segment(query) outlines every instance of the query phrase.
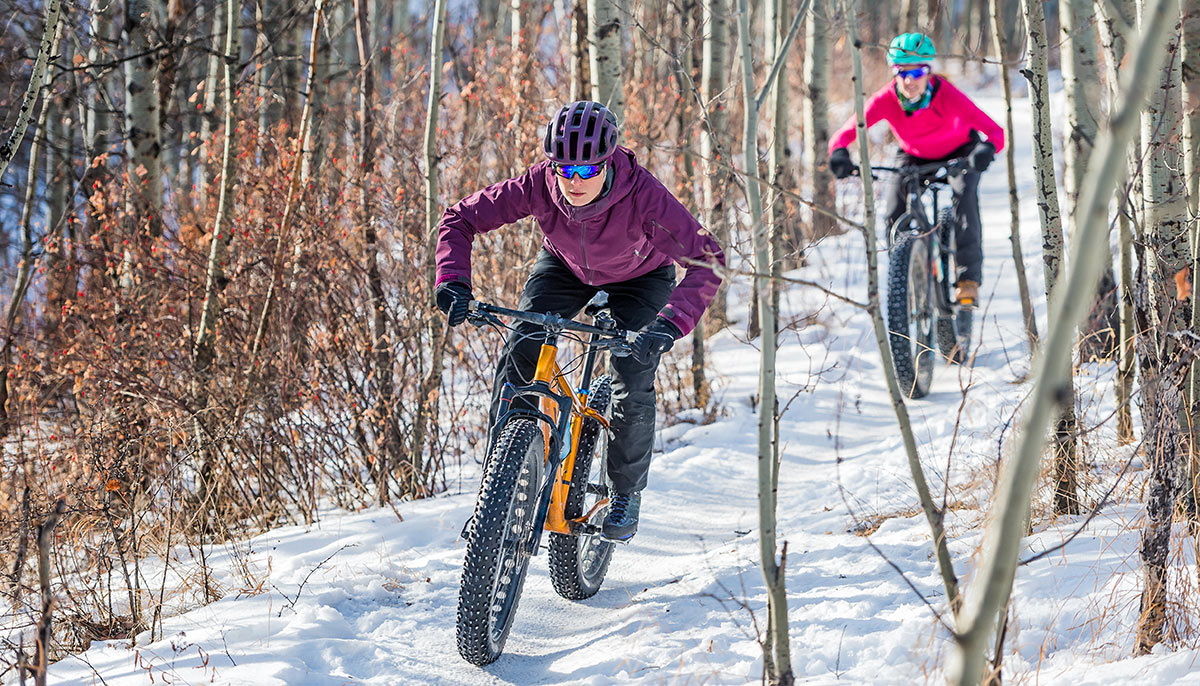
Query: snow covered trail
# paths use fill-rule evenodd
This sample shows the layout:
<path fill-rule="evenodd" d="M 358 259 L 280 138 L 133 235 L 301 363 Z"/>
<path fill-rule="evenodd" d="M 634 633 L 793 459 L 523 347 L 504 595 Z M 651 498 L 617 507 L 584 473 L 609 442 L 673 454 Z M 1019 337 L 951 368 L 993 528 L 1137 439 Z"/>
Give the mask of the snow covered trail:
<path fill-rule="evenodd" d="M 761 680 L 761 651 L 755 639 L 765 604 L 757 541 L 756 424 L 757 349 L 727 331 L 714 338 L 712 354 L 724 416 L 710 426 L 680 423 L 662 429 L 639 532 L 631 544 L 618 547 L 602 590 L 584 603 L 560 599 L 551 588 L 544 554 L 534 560 L 505 653 L 498 662 L 482 670 L 461 660 L 455 648 L 455 612 L 464 544 L 456 537 L 474 502 L 473 479 L 463 478 L 464 492 L 399 506 L 402 522 L 389 510 L 325 513 L 317 526 L 280 529 L 213 556 L 223 599 L 165 621 L 166 637 L 153 643 L 107 642 L 51 667 L 52 683 L 127 686 L 167 683 L 314 686 L 417 684 L 749 684 Z M 784 336 L 778 362 L 783 441 L 778 531 L 787 548 L 787 584 L 794 670 L 801 684 L 937 683 L 952 643 L 910 583 L 941 612 L 945 601 L 923 516 L 919 512 L 867 317 L 812 290 L 785 293 L 784 313 L 796 317 L 822 311 L 820 322 Z M 1063 551 L 1021 568 L 1015 590 L 1015 619 L 1004 664 L 1006 682 L 1048 684 L 1199 683 L 1200 651 L 1183 649 L 1130 658 L 1139 587 L 1137 544 L 1139 507 L 1112 505 Z M 1024 398 L 1028 358 L 1008 239 L 1008 206 L 1002 157 L 983 179 L 981 205 L 985 218 L 985 305 L 976 320 L 977 359 L 973 369 L 938 367 L 931 396 L 909 404 L 932 485 L 939 494 L 947 476 L 953 485 L 947 523 L 959 575 L 969 576 L 997 457 L 1007 450 L 1013 415 Z M 865 291 L 861 238 L 849 234 L 822 244 L 802 275 L 862 301 Z M 1040 246 L 1027 140 L 1017 140 L 1025 255 L 1032 291 L 1041 292 Z M 1024 556 L 1061 542 L 1083 519 L 1067 517 L 1029 537 Z M 1100 451 L 1085 499 L 1097 499 L 1121 465 Z M 887 560 L 851 531 L 860 520 L 878 528 L 869 538 Z M 1101 416 L 1113 401 L 1088 395 L 1086 417 Z M 1028 108 L 1017 102 L 1018 132 L 1029 129 Z M 995 98 L 979 99 L 998 120 L 1004 105 Z M 745 299 L 745 284 L 736 284 L 734 298 Z"/>

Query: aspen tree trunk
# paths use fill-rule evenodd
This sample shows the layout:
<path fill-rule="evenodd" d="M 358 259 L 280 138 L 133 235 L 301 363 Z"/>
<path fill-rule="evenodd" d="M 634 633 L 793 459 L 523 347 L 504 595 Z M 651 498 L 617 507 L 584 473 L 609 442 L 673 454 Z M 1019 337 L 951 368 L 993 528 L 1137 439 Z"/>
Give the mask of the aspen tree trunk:
<path fill-rule="evenodd" d="M 431 299 L 435 288 L 436 268 L 437 226 L 440 216 L 438 194 L 438 156 L 436 147 L 437 127 L 439 119 L 442 84 L 441 79 L 443 61 L 442 54 L 444 43 L 446 15 L 446 0 L 435 0 L 429 71 L 430 82 L 423 150 L 425 165 L 425 200 L 427 247 L 426 279 Z"/>
<path fill-rule="evenodd" d="M 256 62 L 254 70 L 254 90 L 258 112 L 255 152 L 256 163 L 261 164 L 264 145 L 269 133 L 272 97 L 268 86 L 270 73 L 275 69 L 269 65 L 270 43 L 266 23 L 265 0 L 255 0 L 255 16 L 254 31 L 255 35 L 254 52 Z"/>
<path fill-rule="evenodd" d="M 1131 204 L 1128 183 L 1132 183 L 1127 172 L 1117 190 L 1117 219 L 1120 262 L 1119 301 L 1118 370 L 1115 391 L 1117 406 L 1117 436 L 1119 444 L 1126 445 L 1134 441 L 1132 406 L 1136 359 L 1135 347 L 1136 327 L 1134 316 L 1134 238 L 1128 208 Z M 1121 66 L 1126 54 L 1126 39 L 1123 26 L 1131 24 L 1135 16 L 1132 0 L 1097 0 L 1095 4 L 1101 41 L 1105 51 L 1106 75 L 1109 86 L 1110 113 L 1118 108 L 1120 94 L 1117 87 Z M 1134 170 L 1140 167 L 1140 137 L 1135 132 L 1134 143 L 1129 151 L 1127 169 Z"/>
<path fill-rule="evenodd" d="M 236 22 L 230 21 L 226 23 L 225 44 L 222 52 L 224 65 L 224 133 L 217 207 L 210 239 L 210 252 L 206 272 L 206 281 L 197 336 L 193 346 L 193 366 L 198 384 L 195 405 L 199 413 L 195 428 L 201 462 L 198 493 L 201 512 L 201 529 L 204 534 L 211 534 L 207 511 L 217 497 L 212 489 L 213 473 L 216 468 L 212 432 L 206 412 L 210 397 L 209 388 L 215 355 L 218 320 L 221 310 L 220 299 L 227 281 L 225 273 L 226 253 L 233 236 L 232 215 L 233 191 L 236 175 L 233 153 L 237 132 L 235 90 L 236 69 L 240 52 L 240 31 Z M 239 0 L 226 0 L 227 17 L 240 16 Z"/>
<path fill-rule="evenodd" d="M 1187 190 L 1188 212 L 1191 219 L 1189 231 L 1191 250 L 1191 265 L 1190 274 L 1194 283 L 1196 274 L 1200 272 L 1200 167 L 1200 81 L 1200 5 L 1193 2 L 1182 9 L 1182 42 L 1181 49 L 1182 71 L 1184 178 Z M 1192 359 L 1187 390 L 1189 442 L 1187 480 L 1185 485 L 1187 514 L 1193 530 L 1200 524 L 1200 360 Z M 1200 298 L 1193 293 L 1191 300 L 1191 327 L 1193 332 L 1200 331 Z"/>
<path fill-rule="evenodd" d="M 863 232 L 867 262 L 868 312 L 872 319 L 873 331 L 882 362 L 882 370 L 900 430 L 912 479 L 924 514 L 930 527 L 935 556 L 949 607 L 954 615 L 958 615 L 960 602 L 958 581 L 949 552 L 944 525 L 945 509 L 939 509 L 934 500 L 923 470 L 911 421 L 896 374 L 887 330 L 879 297 L 878 261 L 873 184 L 871 174 L 862 174 L 864 209 L 863 225 L 857 227 Z M 852 91 L 855 99 L 856 137 L 858 144 L 860 169 L 869 169 L 871 164 L 865 117 L 865 98 L 861 56 L 862 42 L 858 39 L 855 18 L 857 0 L 841 4 L 841 8 L 851 46 L 852 66 Z"/>
<path fill-rule="evenodd" d="M 234 98 L 237 61 L 240 53 L 240 30 L 235 22 L 227 22 L 223 53 L 224 105 L 224 131 L 220 174 L 221 182 L 218 188 L 217 210 L 212 231 L 204 297 L 197 336 L 194 346 L 194 368 L 202 374 L 208 372 L 214 356 L 217 322 L 220 309 L 220 297 L 226 283 L 224 268 L 227 250 L 233 236 L 232 223 L 233 186 L 237 177 L 233 157 L 233 148 L 236 142 L 237 124 L 234 111 L 236 103 Z M 237 0 L 225 0 L 227 16 L 237 16 L 241 13 Z"/>
<path fill-rule="evenodd" d="M 9 137 L 0 147 L 0 179 L 2 179 L 10 163 L 16 155 L 37 102 L 39 93 L 44 87 L 43 79 L 46 73 L 46 66 L 57 43 L 58 29 L 60 17 L 60 0 L 48 0 L 45 7 L 45 21 L 42 37 L 32 70 L 30 81 L 23 96 L 18 114 Z"/>
<path fill-rule="evenodd" d="M 210 10 L 212 17 L 211 27 L 213 44 L 213 51 L 209 52 L 203 85 L 202 104 L 195 179 L 193 179 L 196 189 L 198 207 L 205 208 L 208 202 L 208 159 L 213 148 L 209 146 L 213 141 L 218 122 L 216 111 L 218 86 L 221 76 L 221 57 L 227 32 L 225 22 L 225 2 L 217 2 Z"/>
<path fill-rule="evenodd" d="M 788 143 L 789 137 L 789 117 L 786 81 L 781 77 L 782 83 L 771 91 L 770 106 L 772 113 L 770 127 L 767 131 L 767 138 L 771 143 L 768 160 L 768 194 L 766 204 L 768 225 L 772 235 L 772 277 L 771 286 L 773 306 L 778 313 L 781 275 L 785 264 L 794 264 L 803 246 L 803 240 L 795 220 L 789 220 L 784 194 L 778 190 L 795 187 L 790 175 Z M 772 64 L 785 58 L 780 52 L 788 25 L 787 4 L 785 0 L 766 0 L 765 25 L 767 53 L 766 63 Z"/>
<path fill-rule="evenodd" d="M 135 199 L 131 212 L 138 222 L 146 219 L 149 235 L 158 237 L 162 230 L 161 113 L 159 109 L 159 62 L 152 39 L 154 32 L 152 9 L 149 0 L 128 0 L 125 19 L 126 47 L 129 54 L 141 56 L 124 61 L 126 85 L 125 113 L 127 142 L 126 151 L 129 157 L 130 181 L 133 186 Z"/>
<path fill-rule="evenodd" d="M 589 97 L 592 91 L 592 79 L 589 61 L 588 36 L 588 15 L 587 0 L 571 0 L 571 11 L 569 19 L 569 35 L 571 55 L 571 101 L 583 100 Z"/>
<path fill-rule="evenodd" d="M 32 276 L 35 262 L 32 220 L 36 195 L 38 165 L 41 158 L 41 140 L 46 127 L 49 110 L 49 97 L 42 97 L 35 135 L 30 141 L 24 198 L 19 223 L 22 239 L 21 257 L 11 293 L 5 319 L 5 337 L 3 349 L 0 353 L 0 438 L 7 437 L 14 427 L 8 407 L 9 391 L 8 383 L 13 343 L 13 334 Z M 25 121 L 17 121 L 21 136 L 11 135 L 7 144 L 18 147 L 37 102 L 39 91 L 48 95 L 52 77 L 44 65 L 39 70 L 35 61 L 35 73 L 38 77 L 36 86 L 32 84 L 26 94 L 27 102 L 22 105 L 21 115 Z M 58 44 L 62 32 L 57 5 L 52 17 L 47 7 L 47 27 L 52 34 L 41 42 L 47 57 Z M 5 150 L 5 157 L 0 158 L 0 177 L 12 156 Z"/>
<path fill-rule="evenodd" d="M 776 410 L 775 368 L 776 348 L 775 313 L 770 298 L 768 285 L 762 283 L 762 276 L 770 272 L 767 228 L 764 223 L 758 176 L 758 165 L 756 145 L 758 111 L 754 101 L 754 82 L 747 0 L 738 0 L 738 24 L 745 109 L 743 139 L 747 192 L 755 257 L 755 267 L 762 331 L 759 389 L 758 453 L 760 544 L 760 556 L 768 598 L 768 634 L 764 640 L 764 674 L 766 683 L 771 685 L 795 683 L 790 661 L 790 645 L 787 629 L 787 601 L 785 582 L 786 547 L 783 557 L 777 559 L 776 524 L 776 485 L 772 478 L 775 471 L 773 430 Z"/>
<path fill-rule="evenodd" d="M 624 121 L 624 104 L 622 70 L 621 28 L 622 18 L 613 0 L 588 0 L 588 34 L 590 75 L 592 79 L 591 99 L 604 104 L 617 116 L 618 121 Z"/>
<path fill-rule="evenodd" d="M 47 181 L 46 196 L 48 212 L 45 237 L 46 253 L 46 289 L 43 316 L 43 334 L 51 338 L 57 330 L 61 319 L 62 306 L 67 293 L 75 293 L 68 285 L 73 279 L 73 272 L 66 268 L 71 261 L 69 257 L 74 248 L 68 237 L 73 219 L 70 204 L 70 197 L 74 189 L 74 176 L 72 166 L 74 147 L 74 128 L 66 96 L 59 96 L 46 103 L 43 107 L 58 110 L 48 118 L 46 130 L 48 154 L 46 175 Z M 71 63 L 71 47 L 69 42 L 62 42 L 65 63 Z"/>
<path fill-rule="evenodd" d="M 1145 572 L 1136 654 L 1146 654 L 1163 640 L 1167 616 L 1166 572 L 1170 550 L 1171 525 L 1186 466 L 1185 427 L 1180 426 L 1178 410 L 1184 401 L 1184 382 L 1188 366 L 1182 363 L 1185 348 L 1176 334 L 1190 329 L 1190 310 L 1180 306 L 1182 298 L 1177 298 L 1175 275 L 1191 264 L 1181 142 L 1183 124 L 1182 117 L 1179 12 L 1170 11 L 1167 21 L 1170 27 L 1166 41 L 1166 65 L 1158 75 L 1142 118 L 1144 172 L 1143 176 L 1147 260 L 1145 272 L 1149 294 L 1149 308 L 1140 318 L 1147 323 L 1138 339 L 1143 394 L 1142 398 L 1146 452 L 1150 470 L 1146 494 L 1146 520 L 1140 550 Z M 1139 2 L 1141 25 L 1160 20 L 1149 15 L 1155 9 Z"/>
<path fill-rule="evenodd" d="M 834 180 L 828 166 L 829 125 L 828 120 L 829 104 L 828 100 L 831 20 L 829 15 L 832 9 L 830 0 L 813 0 L 812 7 L 806 21 L 806 35 L 804 65 L 804 88 L 807 96 L 802 103 L 805 143 L 809 166 L 808 172 L 810 196 L 813 202 L 833 209 L 835 202 Z M 810 211 L 811 235 L 815 240 L 836 232 L 837 222 L 828 215 Z"/>
<path fill-rule="evenodd" d="M 436 136 L 440 110 L 442 53 L 444 42 L 446 15 L 446 0 L 436 0 L 434 11 L 434 29 L 431 42 L 430 85 L 424 144 L 424 156 L 426 168 L 426 227 L 428 239 L 427 252 L 427 274 L 431 305 L 434 298 L 437 237 L 437 227 L 440 216 L 438 196 L 438 157 L 436 145 Z M 418 468 L 424 448 L 426 425 L 436 413 L 437 401 L 436 390 L 440 389 L 444 362 L 443 352 L 450 335 L 450 328 L 444 319 L 435 316 L 430 318 L 429 338 L 432 348 L 429 373 L 422 379 L 420 401 L 422 405 L 418 410 L 418 417 L 408 449 L 412 466 Z M 420 471 L 414 471 L 413 478 L 417 477 Z"/>
<path fill-rule="evenodd" d="M 1035 359 L 1034 387 L 1021 424 L 1015 455 L 1003 464 L 993 510 L 985 535 L 979 567 L 967 592 L 956 632 L 956 645 L 949 671 L 950 683 L 965 686 L 978 685 L 983 671 L 989 635 L 998 621 L 998 613 L 1008 605 L 1022 540 L 1026 530 L 1033 486 L 1038 474 L 1048 425 L 1071 382 L 1072 351 L 1076 328 L 1088 311 L 1094 286 L 1104 269 L 1109 198 L 1120 175 L 1126 148 L 1138 125 L 1138 114 L 1147 89 L 1145 74 L 1157 73 L 1164 53 L 1160 48 L 1167 23 L 1164 17 L 1174 9 L 1176 0 L 1155 0 L 1157 19 L 1145 26 L 1131 65 L 1121 73 L 1121 106 L 1099 138 L 1081 192 L 1079 207 L 1079 240 L 1072 245 L 1072 267 L 1060 288 L 1051 293 L 1047 335 Z"/>
<path fill-rule="evenodd" d="M 1031 356 L 1037 348 L 1038 331 L 1030 294 L 1020 235 L 1020 208 L 1016 184 L 1015 161 L 1015 145 L 1016 135 L 1013 117 L 1011 79 L 1007 62 L 1008 52 L 1004 28 L 1002 0 L 991 0 L 994 46 L 996 51 L 1006 108 L 1005 129 L 1008 144 L 1005 149 L 1006 167 L 1008 178 L 1010 213 L 1010 238 L 1025 328 Z"/>
<path fill-rule="evenodd" d="M 726 255 L 733 255 L 731 230 L 726 199 L 729 183 L 729 176 L 726 170 L 729 161 L 727 149 L 721 138 L 728 129 L 728 69 L 726 61 L 728 52 L 728 31 L 727 22 L 729 11 L 727 0 L 703 0 L 703 31 L 701 90 L 704 107 L 708 110 L 701 145 L 701 156 L 704 166 L 703 177 L 703 211 L 704 223 L 712 233 Z M 728 325 L 727 310 L 727 285 L 723 279 L 706 315 L 714 333 Z"/>
<path fill-rule="evenodd" d="M 1029 67 L 1024 73 L 1030 84 L 1030 99 L 1033 110 L 1033 142 L 1039 213 L 1042 227 L 1044 274 L 1047 297 L 1051 297 L 1059 277 L 1063 272 L 1063 238 L 1054 167 L 1047 72 L 1048 47 L 1044 11 L 1040 0 L 1022 0 L 1029 37 Z M 1060 389 L 1065 394 L 1054 434 L 1054 491 L 1052 509 L 1055 514 L 1077 514 L 1079 510 L 1077 478 L 1076 416 L 1074 406 L 1075 391 L 1073 382 Z"/>
<path fill-rule="evenodd" d="M 1100 78 L 1097 63 L 1097 38 L 1092 0 L 1063 0 L 1058 4 L 1061 36 L 1061 67 L 1067 106 L 1067 127 L 1063 142 L 1064 180 L 1068 208 L 1076 206 L 1080 186 L 1098 130 Z M 1099 284 L 1093 315 L 1081 329 L 1080 351 L 1082 359 L 1111 359 L 1115 353 L 1115 332 L 1119 326 L 1117 316 L 1116 285 L 1110 257 L 1109 265 Z M 1069 223 L 1066 235 L 1075 236 L 1076 227 Z"/>
<path fill-rule="evenodd" d="M 761 92 L 755 96 L 748 0 L 738 0 L 738 29 L 742 71 L 744 111 L 743 146 L 747 196 L 754 247 L 757 288 L 762 332 L 759 388 L 758 463 L 760 540 L 760 556 L 768 598 L 768 633 L 764 640 L 764 677 L 768 684 L 789 686 L 794 683 L 788 632 L 786 582 L 786 543 L 777 560 L 776 504 L 777 498 L 776 434 L 778 412 L 775 383 L 777 340 L 776 312 L 772 301 L 770 285 L 761 281 L 771 273 L 769 228 L 764 221 L 761 189 L 757 172 L 757 150 L 755 145 L 760 109 L 781 73 L 789 46 L 798 28 L 798 21 L 807 10 L 807 1 L 802 3 L 785 39 L 779 44 L 772 67 Z"/>

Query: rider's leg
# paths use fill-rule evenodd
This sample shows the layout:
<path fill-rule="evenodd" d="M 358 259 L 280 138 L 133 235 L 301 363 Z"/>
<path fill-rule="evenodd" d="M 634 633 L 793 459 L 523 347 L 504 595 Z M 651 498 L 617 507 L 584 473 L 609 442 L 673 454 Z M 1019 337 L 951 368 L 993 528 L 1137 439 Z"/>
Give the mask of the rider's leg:
<path fill-rule="evenodd" d="M 882 194 L 884 199 L 884 212 L 883 216 L 885 232 L 889 232 L 893 224 L 906 211 L 907 195 L 907 188 L 903 180 L 893 175 L 886 175 L 890 177 L 887 182 Z M 892 164 L 897 168 L 920 163 L 918 159 L 900 150 L 895 154 Z"/>
<path fill-rule="evenodd" d="M 951 179 L 950 184 L 957 207 L 956 260 L 958 266 L 957 281 L 971 281 L 978 285 L 982 280 L 982 263 L 981 224 L 978 197 L 979 172 L 969 170 Z"/>
<path fill-rule="evenodd" d="M 532 271 L 525 284 L 518 305 L 519 310 L 543 313 L 552 313 L 566 317 L 574 317 L 579 313 L 598 289 L 579 280 L 561 260 L 544 249 L 539 254 Z M 541 328 L 534 324 L 519 323 L 506 341 L 496 371 L 492 397 L 490 425 L 498 418 L 497 411 L 504 384 L 525 385 L 532 381 L 544 336 Z M 526 409 L 535 409 L 534 403 L 517 401 Z"/>
<path fill-rule="evenodd" d="M 654 377 L 658 361 L 642 362 L 630 356 L 609 358 L 614 371 L 612 432 L 613 437 L 609 445 L 609 475 L 615 490 L 622 493 L 637 492 L 645 488 L 653 442 L 656 407 Z M 636 331 L 651 323 L 668 301 L 675 284 L 675 267 L 667 264 L 642 276 L 621 283 L 605 285 L 613 315 L 619 327 Z"/>

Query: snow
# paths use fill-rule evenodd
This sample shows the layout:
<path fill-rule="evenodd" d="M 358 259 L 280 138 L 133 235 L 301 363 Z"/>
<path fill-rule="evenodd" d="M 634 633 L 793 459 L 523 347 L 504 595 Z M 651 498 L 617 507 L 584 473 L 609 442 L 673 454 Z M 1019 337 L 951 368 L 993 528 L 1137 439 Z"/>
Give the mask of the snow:
<path fill-rule="evenodd" d="M 51 667 L 51 683 L 126 686 L 163 683 L 316 686 L 352 684 L 759 684 L 763 662 L 757 636 L 765 624 L 764 582 L 758 563 L 756 422 L 757 350 L 736 331 L 715 336 L 711 353 L 724 415 L 710 426 L 684 422 L 662 427 L 638 536 L 617 549 L 601 592 L 583 603 L 560 599 L 550 586 L 544 554 L 534 559 L 504 656 L 482 670 L 461 660 L 455 646 L 455 613 L 464 545 L 457 536 L 474 503 L 475 475 L 448 480 L 463 490 L 389 509 L 360 512 L 327 511 L 313 527 L 286 527 L 214 552 L 211 560 L 222 599 L 166 620 L 164 638 L 105 642 Z M 821 314 L 819 323 L 784 334 L 779 356 L 782 447 L 777 534 L 787 548 L 786 568 L 793 668 L 801 684 L 941 683 L 953 643 L 933 612 L 945 613 L 945 599 L 866 315 L 817 292 L 796 287 L 782 298 L 786 318 Z M 1116 449 L 1111 422 L 1087 437 L 1089 468 L 1083 498 L 1090 509 L 1120 477 L 1111 502 L 1067 546 L 1019 569 L 1003 666 L 1006 684 L 1200 684 L 1200 651 L 1185 639 L 1142 658 L 1131 657 L 1141 584 L 1138 548 L 1142 510 L 1136 501 L 1141 475 L 1127 448 Z M 985 303 L 976 319 L 977 360 L 972 368 L 938 367 L 930 397 L 908 403 L 931 487 L 939 496 L 949 482 L 948 543 L 962 583 L 969 585 L 996 469 L 1011 447 L 1029 364 L 1011 258 L 1003 155 L 980 185 L 985 229 Z M 866 299 L 862 238 L 850 234 L 823 242 L 800 275 L 861 301 Z M 1026 101 L 1015 105 L 1024 253 L 1034 297 L 1043 287 L 1029 144 L 1030 116 Z M 1047 519 L 1047 492 L 1035 494 L 1034 531 L 1022 548 L 1022 559 L 1060 544 L 1084 523 L 1084 516 Z M 1096 367 L 1081 387 L 1082 423 L 1093 426 L 1112 413 L 1112 367 Z M 1003 102 L 983 95 L 979 105 L 1002 122 Z M 1195 569 L 1195 557 L 1180 540 L 1180 569 Z M 868 539 L 852 533 L 859 523 L 879 525 Z M 745 301 L 745 284 L 735 284 L 733 299 Z"/>

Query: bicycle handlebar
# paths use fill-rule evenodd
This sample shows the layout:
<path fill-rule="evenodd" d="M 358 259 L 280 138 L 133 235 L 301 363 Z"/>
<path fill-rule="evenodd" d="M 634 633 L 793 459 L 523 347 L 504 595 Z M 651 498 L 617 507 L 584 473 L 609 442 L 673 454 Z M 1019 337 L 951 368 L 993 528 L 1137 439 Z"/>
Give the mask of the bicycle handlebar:
<path fill-rule="evenodd" d="M 515 310 L 472 299 L 468 306 L 468 319 L 477 325 L 488 323 L 499 323 L 496 315 L 539 325 L 549 331 L 556 332 L 566 330 L 593 335 L 599 337 L 588 344 L 601 348 L 628 348 L 638 333 L 612 327 L 608 328 L 586 324 L 549 313 L 539 313 Z"/>
<path fill-rule="evenodd" d="M 964 173 L 967 169 L 967 162 L 965 158 L 955 158 L 950 160 L 939 161 L 916 165 L 906 165 L 902 167 L 895 167 L 879 165 L 872 165 L 870 170 L 892 172 L 904 177 L 921 176 L 929 174 L 935 174 L 945 168 L 945 177 L 929 179 L 934 182 L 944 182 L 951 177 Z"/>

